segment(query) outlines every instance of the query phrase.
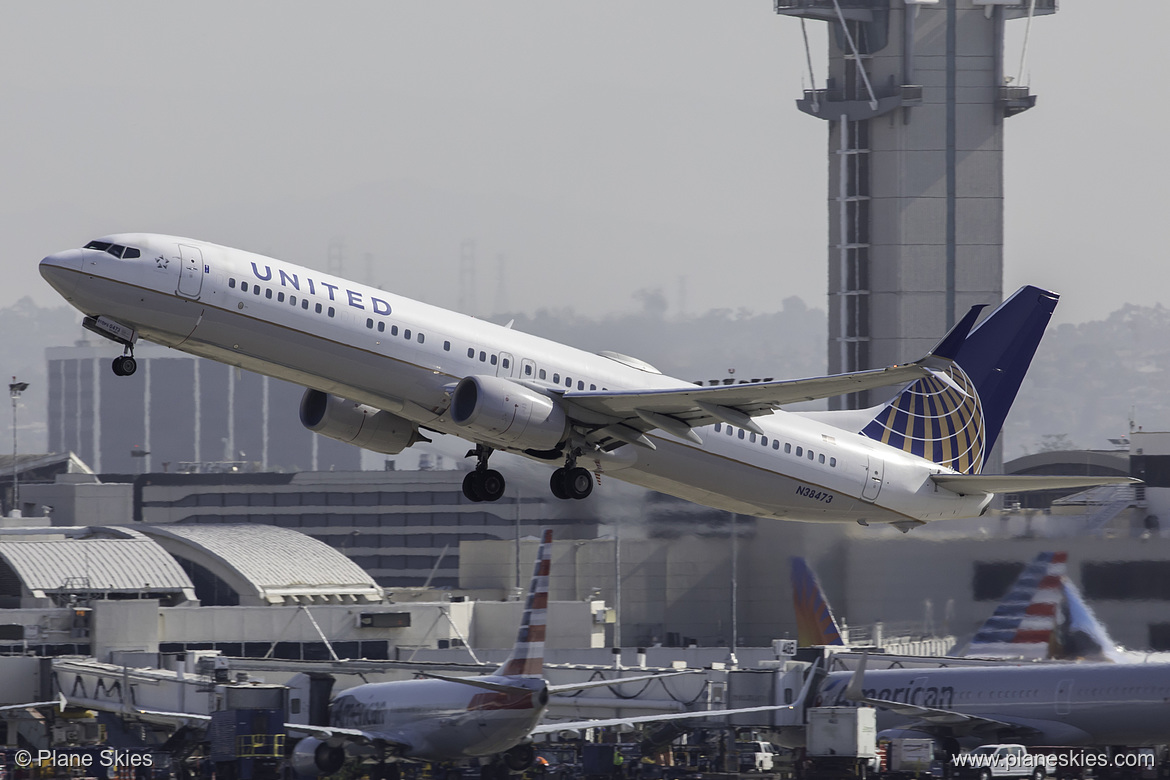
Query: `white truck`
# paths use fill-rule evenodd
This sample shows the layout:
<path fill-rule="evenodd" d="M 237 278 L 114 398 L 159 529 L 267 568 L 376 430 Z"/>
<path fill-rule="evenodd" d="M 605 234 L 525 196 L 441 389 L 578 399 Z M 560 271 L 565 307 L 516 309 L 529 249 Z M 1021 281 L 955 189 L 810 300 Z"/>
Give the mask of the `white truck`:
<path fill-rule="evenodd" d="M 807 780 L 822 778 L 837 780 L 844 778 L 865 778 L 877 769 L 876 713 L 871 707 L 820 707 L 808 709 L 805 754 L 800 775 Z"/>
<path fill-rule="evenodd" d="M 968 753 L 961 754 L 955 757 L 954 763 L 961 777 L 977 778 L 981 780 L 993 780 L 993 778 L 1027 778 L 1031 780 L 1044 780 L 1046 774 L 1044 761 L 1042 756 L 1030 754 L 1022 744 L 992 744 L 978 747 Z"/>
<path fill-rule="evenodd" d="M 775 767 L 775 761 L 778 751 L 772 743 L 765 741 L 744 741 L 736 743 L 740 772 L 771 772 Z"/>

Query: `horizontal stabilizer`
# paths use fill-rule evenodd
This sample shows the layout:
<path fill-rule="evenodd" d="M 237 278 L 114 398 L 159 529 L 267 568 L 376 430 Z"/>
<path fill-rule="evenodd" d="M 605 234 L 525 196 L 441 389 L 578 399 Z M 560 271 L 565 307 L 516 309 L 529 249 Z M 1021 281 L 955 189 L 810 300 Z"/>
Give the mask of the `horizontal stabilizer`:
<path fill-rule="evenodd" d="M 1026 492 L 1042 490 L 1086 488 L 1103 485 L 1139 485 L 1142 481 L 1131 477 L 1111 476 L 1059 476 L 1037 475 L 953 474 L 933 474 L 930 479 L 938 486 L 961 495 Z"/>

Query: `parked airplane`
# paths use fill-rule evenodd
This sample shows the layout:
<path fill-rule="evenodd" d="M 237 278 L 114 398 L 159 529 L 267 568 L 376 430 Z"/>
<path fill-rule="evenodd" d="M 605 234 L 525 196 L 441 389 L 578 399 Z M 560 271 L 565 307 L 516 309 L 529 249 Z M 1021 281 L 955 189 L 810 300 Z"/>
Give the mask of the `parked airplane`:
<path fill-rule="evenodd" d="M 904 530 L 933 520 L 980 515 L 996 492 L 1123 482 L 1101 477 L 1010 477 L 980 474 L 1058 299 L 1057 295 L 1025 286 L 975 328 L 981 306 L 973 308 L 921 361 L 876 370 L 799 380 L 702 387 L 663 375 L 645 362 L 613 352 L 593 354 L 267 257 L 200 241 L 153 234 L 112 235 L 42 259 L 41 275 L 85 316 L 84 326 L 124 346 L 124 354 L 112 362 L 116 375 L 135 373 L 134 346 L 139 338 L 306 386 L 299 414 L 308 429 L 382 453 L 396 454 L 434 430 L 473 441 L 477 464 L 462 486 L 468 499 L 494 501 L 504 495 L 505 478 L 488 463 L 497 448 L 556 464 L 549 486 L 557 498 L 585 498 L 603 474 L 724 510 L 771 518 L 893 524 Z M 789 413 L 778 409 L 784 404 L 907 383 L 891 402 L 862 412 Z"/>
<path fill-rule="evenodd" d="M 878 728 L 886 736 L 931 736 L 955 748 L 957 740 L 975 743 L 1006 742 L 1047 745 L 1163 745 L 1170 730 L 1170 664 L 1067 664 L 1057 663 L 909 669 L 866 670 L 866 655 L 855 672 L 835 672 L 827 676 L 817 695 L 817 706 L 867 704 L 878 708 Z"/>

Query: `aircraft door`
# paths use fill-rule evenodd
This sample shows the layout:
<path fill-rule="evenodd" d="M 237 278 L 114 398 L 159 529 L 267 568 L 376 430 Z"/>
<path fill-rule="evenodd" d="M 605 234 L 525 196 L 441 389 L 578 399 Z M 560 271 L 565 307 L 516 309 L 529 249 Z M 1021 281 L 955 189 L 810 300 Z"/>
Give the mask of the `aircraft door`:
<path fill-rule="evenodd" d="M 1064 679 L 1059 681 L 1056 691 L 1055 702 L 1055 713 L 1058 715 L 1066 715 L 1070 713 L 1071 709 L 1071 700 L 1074 681 L 1071 679 Z"/>
<path fill-rule="evenodd" d="M 204 263 L 202 253 L 199 248 L 179 244 L 181 259 L 180 277 L 177 291 L 179 295 L 187 298 L 196 299 L 200 296 L 202 280 L 204 275 Z"/>
<path fill-rule="evenodd" d="M 497 369 L 497 376 L 502 377 L 512 377 L 516 375 L 516 367 L 514 358 L 510 353 L 502 352 L 498 354 Z"/>
<path fill-rule="evenodd" d="M 871 454 L 867 456 L 866 476 L 862 490 L 862 499 L 869 502 L 876 501 L 881 490 L 883 478 L 883 463 L 881 459 L 875 455 Z"/>
<path fill-rule="evenodd" d="M 520 378 L 524 380 L 536 380 L 536 371 L 535 362 L 530 359 L 522 359 L 521 362 Z"/>

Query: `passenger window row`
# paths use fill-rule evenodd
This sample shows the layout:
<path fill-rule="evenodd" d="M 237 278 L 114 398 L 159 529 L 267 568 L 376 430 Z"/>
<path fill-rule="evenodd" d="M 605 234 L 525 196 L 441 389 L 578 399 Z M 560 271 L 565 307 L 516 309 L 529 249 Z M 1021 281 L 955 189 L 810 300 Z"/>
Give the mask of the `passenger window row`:
<path fill-rule="evenodd" d="M 477 353 L 479 361 L 495 366 L 499 365 L 504 369 L 510 371 L 512 358 L 481 350 Z M 274 299 L 274 294 L 271 288 L 262 288 L 260 284 L 239 281 L 238 289 L 245 294 L 249 292 L 257 296 L 263 295 L 268 299 Z M 420 344 L 425 343 L 425 334 L 405 327 L 400 333 L 405 340 L 415 340 Z M 366 328 L 382 333 L 387 331 L 386 321 L 366 318 Z M 524 363 L 523 372 L 526 377 L 533 376 L 534 366 L 530 360 Z M 303 296 L 299 299 L 301 308 L 307 311 L 310 307 L 310 301 Z M 286 301 L 286 293 L 278 290 L 275 294 L 275 300 L 282 303 Z M 389 330 L 391 336 L 398 336 L 400 332 L 399 326 L 391 323 Z M 287 298 L 288 302 L 294 307 L 298 305 L 298 296 L 290 294 Z M 476 359 L 477 352 L 475 348 L 469 347 L 466 354 L 469 359 Z M 234 277 L 229 277 L 227 286 L 231 289 L 237 289 L 237 281 Z M 574 381 L 568 376 L 564 376 L 564 386 L 571 389 Z M 552 384 L 561 384 L 561 377 L 559 373 L 553 373 Z M 539 369 L 539 380 L 547 381 L 547 373 L 545 369 Z M 578 380 L 576 386 L 578 390 L 585 390 L 586 384 L 583 380 Z M 335 308 L 329 305 L 326 314 L 330 317 L 335 317 Z M 451 341 L 445 340 L 443 344 L 444 351 L 451 351 Z M 321 303 L 315 303 L 315 313 L 322 313 L 323 307 Z M 596 383 L 589 383 L 589 390 L 598 390 Z M 608 389 L 602 386 L 603 391 Z"/>
<path fill-rule="evenodd" d="M 773 450 L 780 450 L 782 446 L 784 454 L 794 454 L 798 458 L 805 458 L 833 468 L 837 467 L 837 459 L 833 457 L 828 457 L 823 453 L 815 453 L 811 448 L 807 449 L 798 445 L 793 453 L 793 445 L 787 442 L 783 443 L 773 437 L 770 441 L 767 435 L 761 436 L 741 428 L 716 422 L 713 429 L 718 433 L 725 429 L 728 436 L 737 436 L 741 440 L 745 440 L 753 444 L 758 442 L 762 447 L 766 448 L 770 445 Z"/>

